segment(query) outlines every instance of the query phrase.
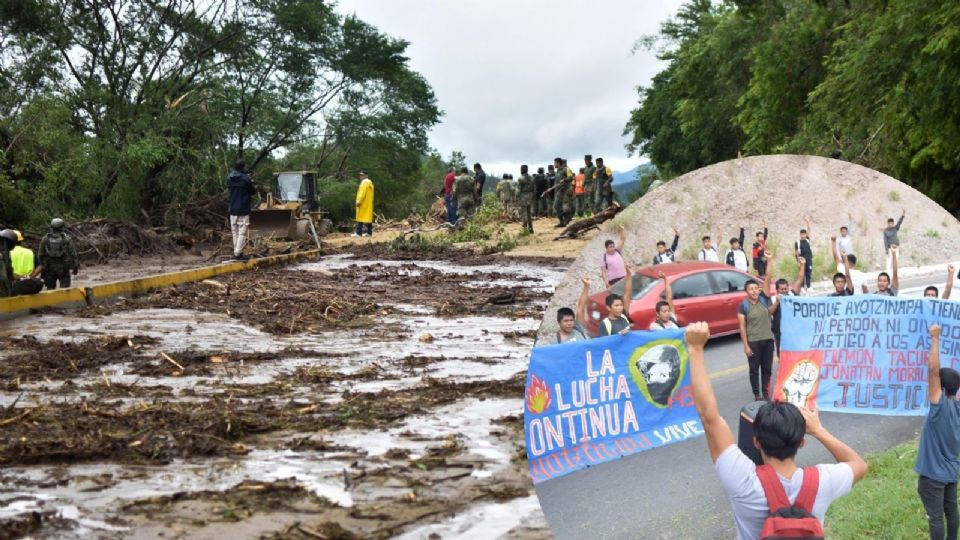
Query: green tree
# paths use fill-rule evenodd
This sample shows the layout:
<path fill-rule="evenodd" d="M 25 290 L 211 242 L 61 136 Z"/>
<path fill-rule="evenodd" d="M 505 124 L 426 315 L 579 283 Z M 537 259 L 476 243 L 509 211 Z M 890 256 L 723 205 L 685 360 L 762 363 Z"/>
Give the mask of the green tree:
<path fill-rule="evenodd" d="M 34 192 L 50 208 L 85 216 L 100 213 L 135 219 L 159 216 L 162 205 L 222 190 L 222 175 L 238 154 L 246 157 L 250 168 L 271 164 L 273 153 L 305 141 L 321 140 L 315 164 L 339 170 L 359 141 L 392 139 L 418 156 L 426 151 L 427 131 L 440 117 L 431 88 L 407 63 L 406 42 L 388 37 L 355 17 L 340 17 L 330 4 L 316 0 L 218 0 L 198 4 L 189 0 L 105 1 L 30 0 L 0 3 L 0 42 L 5 48 L 0 72 L 0 147 L 6 148 L 0 166 L 17 190 Z"/>

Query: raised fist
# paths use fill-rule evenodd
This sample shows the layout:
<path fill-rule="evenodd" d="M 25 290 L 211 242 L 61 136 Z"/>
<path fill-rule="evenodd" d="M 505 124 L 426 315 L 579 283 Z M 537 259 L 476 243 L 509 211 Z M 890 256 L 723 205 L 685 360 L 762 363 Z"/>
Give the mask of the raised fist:
<path fill-rule="evenodd" d="M 790 374 L 784 382 L 782 389 L 784 394 L 784 400 L 798 407 L 808 407 L 807 401 L 815 388 L 818 380 L 818 374 L 819 370 L 816 364 L 808 360 L 804 360 L 795 364 Z"/>

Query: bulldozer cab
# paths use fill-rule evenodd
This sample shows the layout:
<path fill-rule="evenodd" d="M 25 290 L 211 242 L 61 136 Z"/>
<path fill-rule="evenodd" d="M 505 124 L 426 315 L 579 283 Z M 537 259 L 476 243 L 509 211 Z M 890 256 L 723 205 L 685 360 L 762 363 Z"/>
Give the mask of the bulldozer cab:
<path fill-rule="evenodd" d="M 316 173 L 311 171 L 287 171 L 274 174 L 271 189 L 266 199 L 257 209 L 252 211 L 250 217 L 250 230 L 260 235 L 296 239 L 302 238 L 314 229 L 315 221 L 319 221 L 321 212 L 316 189 Z"/>
<path fill-rule="evenodd" d="M 305 205 L 308 211 L 319 211 L 316 189 L 316 176 L 314 172 L 302 171 L 300 172 L 285 172 L 275 173 L 273 185 L 273 197 L 282 204 L 287 203 L 300 203 Z"/>

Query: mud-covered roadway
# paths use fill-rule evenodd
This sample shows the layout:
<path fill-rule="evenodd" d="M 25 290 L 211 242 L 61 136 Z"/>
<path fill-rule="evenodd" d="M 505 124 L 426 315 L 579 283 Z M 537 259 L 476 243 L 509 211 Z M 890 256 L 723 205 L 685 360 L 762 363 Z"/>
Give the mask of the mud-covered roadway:
<path fill-rule="evenodd" d="M 317 262 L 260 269 L 176 287 L 68 313 L 50 310 L 0 324 L 0 538 L 27 536 L 39 538 L 445 538 L 465 533 L 480 537 L 547 537 L 525 466 L 521 422 L 523 385 L 528 353 L 545 306 L 568 261 L 516 259 L 451 250 L 422 252 L 373 245 L 325 256 Z"/>

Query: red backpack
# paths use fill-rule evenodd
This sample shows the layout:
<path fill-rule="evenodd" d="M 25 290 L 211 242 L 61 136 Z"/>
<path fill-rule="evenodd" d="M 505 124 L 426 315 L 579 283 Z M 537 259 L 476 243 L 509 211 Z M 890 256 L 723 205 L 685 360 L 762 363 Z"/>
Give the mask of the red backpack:
<path fill-rule="evenodd" d="M 769 465 L 762 465 L 757 467 L 756 471 L 768 502 L 769 514 L 763 525 L 759 538 L 761 540 L 780 540 L 791 539 L 824 540 L 824 534 L 820 522 L 812 513 L 819 485 L 819 470 L 815 467 L 805 467 L 801 490 L 792 506 L 775 470 Z"/>

